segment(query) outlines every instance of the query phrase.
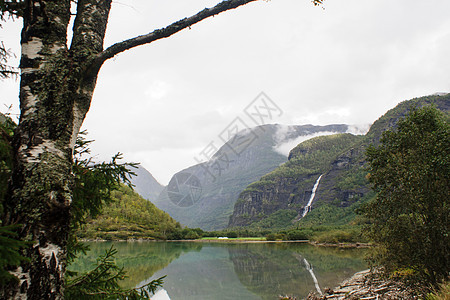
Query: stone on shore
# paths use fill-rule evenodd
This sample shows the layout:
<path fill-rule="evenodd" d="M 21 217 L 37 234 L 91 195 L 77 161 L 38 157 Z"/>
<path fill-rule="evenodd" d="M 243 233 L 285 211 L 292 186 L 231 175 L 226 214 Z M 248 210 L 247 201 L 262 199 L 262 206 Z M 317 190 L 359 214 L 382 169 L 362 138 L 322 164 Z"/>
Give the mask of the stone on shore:
<path fill-rule="evenodd" d="M 354 274 L 351 278 L 342 282 L 340 286 L 333 289 L 325 289 L 324 295 L 318 295 L 315 293 L 310 293 L 306 299 L 309 300 L 354 300 L 358 299 L 363 300 L 380 300 L 403 299 L 419 299 L 419 297 L 409 288 L 402 283 L 389 279 L 384 278 L 379 270 L 366 270 Z"/>

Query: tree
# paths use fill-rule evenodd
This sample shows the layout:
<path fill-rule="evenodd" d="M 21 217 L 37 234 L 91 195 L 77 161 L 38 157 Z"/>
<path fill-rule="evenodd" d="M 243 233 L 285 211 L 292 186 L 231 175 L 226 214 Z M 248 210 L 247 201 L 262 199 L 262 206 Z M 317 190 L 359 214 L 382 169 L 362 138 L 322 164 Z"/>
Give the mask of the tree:
<path fill-rule="evenodd" d="M 139 288 L 125 289 L 121 288 L 119 284 L 126 276 L 123 268 L 119 268 L 115 263 L 114 256 L 117 252 L 113 246 L 98 258 L 96 267 L 92 270 L 82 275 L 72 279 L 67 280 L 66 285 L 66 291 L 65 295 L 66 299 L 87 299 L 92 300 L 103 299 L 109 299 L 113 300 L 122 299 L 126 300 L 141 299 L 149 299 L 154 294 L 158 287 L 162 287 L 164 276 L 150 282 Z"/>
<path fill-rule="evenodd" d="M 382 136 L 379 147 L 372 146 L 367 149 L 367 159 L 369 166 L 369 179 L 378 195 L 376 199 L 368 204 L 363 211 L 371 222 L 366 231 L 369 237 L 378 244 L 377 251 L 374 257 L 375 263 L 383 265 L 387 271 L 413 275 L 422 281 L 435 284 L 447 277 L 450 270 L 450 239 L 448 234 L 450 209 L 449 195 L 450 179 L 450 129 L 447 116 L 431 106 L 418 109 L 412 109 L 406 117 L 398 122 L 397 128 L 385 132 Z"/>
<path fill-rule="evenodd" d="M 90 156 L 89 146 L 92 142 L 84 139 L 84 131 L 78 136 L 74 151 L 73 173 L 75 177 L 74 184 L 71 220 L 67 249 L 67 264 L 71 263 L 78 256 L 80 252 L 85 254 L 89 247 L 77 241 L 77 231 L 86 224 L 87 219 L 94 218 L 101 212 L 104 205 L 113 202 L 112 192 L 123 187 L 124 183 L 131 187 L 130 177 L 135 174 L 130 170 L 138 165 L 134 163 L 120 163 L 121 153 L 116 154 L 110 162 L 95 163 Z M 139 288 L 129 289 L 120 288 L 120 281 L 126 277 L 124 270 L 115 264 L 114 257 L 116 250 L 112 248 L 98 258 L 96 267 L 92 270 L 83 274 L 79 274 L 75 272 L 67 272 L 65 278 L 65 298 L 70 299 L 150 299 L 150 295 L 162 284 L 163 277 L 152 281 Z M 3 287 L 7 285 L 16 283 L 18 279 L 6 270 L 16 267 L 23 261 L 30 261 L 22 255 L 20 250 L 31 244 L 17 239 L 17 231 L 21 226 L 19 224 L 4 226 L 0 219 L 0 286 Z M 11 156 L 10 138 L 16 125 L 9 117 L 0 114 L 0 130 L 1 134 L 0 143 L 0 211 L 1 213 L 7 184 L 7 176 L 11 170 Z"/>
<path fill-rule="evenodd" d="M 24 254 L 30 259 L 12 272 L 20 279 L 20 283 L 8 291 L 17 298 L 28 299 L 59 299 L 63 297 L 63 278 L 65 271 L 73 188 L 72 161 L 74 146 L 82 123 L 90 106 L 99 70 L 105 61 L 124 51 L 140 45 L 148 44 L 160 39 L 168 37 L 209 17 L 257 0 L 225 0 L 211 8 L 205 9 L 192 16 L 150 33 L 123 41 L 103 49 L 103 44 L 112 0 L 0 0 L 1 16 L 10 15 L 23 19 L 23 28 L 21 36 L 20 120 L 14 136 L 13 148 L 14 152 L 13 170 L 9 192 L 4 204 L 4 212 L 2 218 L 5 224 L 23 224 L 19 233 L 20 238 L 34 242 L 32 247 L 27 248 Z M 67 41 L 68 26 L 72 15 L 75 15 L 72 31 L 73 35 L 69 48 Z M 322 0 L 313 0 L 314 5 L 320 4 Z M 70 12 L 72 3 L 76 12 Z"/>
<path fill-rule="evenodd" d="M 18 280 L 5 269 L 9 265 L 19 265 L 21 261 L 25 259 L 19 252 L 20 249 L 26 246 L 26 243 L 17 239 L 17 229 L 21 226 L 13 225 L 5 226 L 4 227 L 0 219 L 0 287 L 11 280 Z M 6 193 L 8 184 L 8 179 L 10 175 L 12 166 L 11 144 L 11 138 L 13 135 L 13 131 L 16 125 L 9 117 L 2 114 L 0 114 L 0 215 L 3 210 L 3 207 L 2 203 Z"/>
<path fill-rule="evenodd" d="M 18 73 L 16 69 L 8 64 L 8 59 L 15 55 L 10 51 L 10 50 L 6 48 L 3 42 L 4 41 L 0 41 L 0 79 L 5 79 L 18 75 Z M 3 13 L 1 14 L 0 15 L 0 21 L 5 21 Z M 3 11 L 3 4 L 4 3 L 0 2 L 0 10 Z M 1 30 L 2 26 L 0 23 L 0 28 Z"/>

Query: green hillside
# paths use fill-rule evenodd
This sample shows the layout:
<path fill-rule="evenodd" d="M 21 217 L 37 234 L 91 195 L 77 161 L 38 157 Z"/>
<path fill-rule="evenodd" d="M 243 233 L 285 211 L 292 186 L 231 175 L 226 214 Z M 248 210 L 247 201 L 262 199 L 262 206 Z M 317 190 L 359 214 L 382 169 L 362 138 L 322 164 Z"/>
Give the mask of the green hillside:
<path fill-rule="evenodd" d="M 102 205 L 101 213 L 94 219 L 88 219 L 86 224 L 77 231 L 77 237 L 84 239 L 122 240 L 127 239 L 183 239 L 198 238 L 202 231 L 186 228 L 182 229 L 180 224 L 166 213 L 159 209 L 151 202 L 143 198 L 127 186 L 121 186 L 118 190 L 114 190 L 116 186 L 111 186 L 111 202 L 108 201 L 108 193 L 94 184 L 102 179 L 91 174 L 89 185 L 84 182 L 75 185 L 81 190 L 75 190 L 74 195 L 80 199 L 90 199 L 84 203 L 79 203 L 73 207 L 74 217 L 79 211 L 92 210 L 96 214 Z M 2 201 L 5 195 L 12 163 L 11 142 L 13 131 L 16 125 L 10 118 L 0 114 L 0 214 L 2 210 Z M 79 171 L 83 174 L 89 173 L 85 165 L 78 165 L 74 172 Z M 92 190 L 101 192 L 95 193 L 95 197 L 100 197 L 97 204 L 92 204 Z M 85 188 L 91 186 L 91 190 Z M 83 213 L 83 222 L 85 217 Z"/>
<path fill-rule="evenodd" d="M 332 167 L 332 163 L 337 156 L 345 152 L 354 144 L 360 141 L 363 137 L 350 134 L 335 134 L 337 135 L 321 136 L 306 141 L 300 144 L 292 150 L 289 156 L 289 161 L 250 185 L 241 193 L 235 207 L 234 213 L 230 219 L 230 227 L 252 225 L 252 228 L 270 229 L 287 227 L 291 225 L 294 218 L 303 211 L 303 207 L 310 197 L 310 192 L 315 182 L 320 175 L 329 171 Z"/>
<path fill-rule="evenodd" d="M 199 227 L 205 230 L 219 230 L 227 227 L 230 216 L 233 212 L 233 208 L 240 193 L 251 183 L 277 168 L 281 164 L 287 161 L 287 157 L 274 150 L 279 143 L 320 132 L 334 132 L 338 133 L 347 131 L 348 125 L 339 124 L 322 126 L 304 125 L 288 126 L 268 124 L 244 131 L 233 137 L 217 151 L 210 161 L 192 166 L 174 175 L 169 184 L 155 201 L 155 205 L 167 212 L 182 224 L 191 227 Z M 193 178 L 198 179 L 198 185 L 201 189 L 196 199 L 189 204 L 175 204 L 170 193 L 175 190 L 174 182 L 183 182 L 183 176 L 189 176 L 194 174 Z M 177 191 L 187 187 L 181 184 L 176 187 Z"/>
<path fill-rule="evenodd" d="M 229 223 L 229 227 L 245 227 L 251 229 L 261 230 L 265 229 L 278 230 L 293 227 L 342 226 L 346 227 L 357 225 L 360 221 L 355 212 L 360 205 L 374 197 L 374 193 L 370 188 L 365 167 L 365 150 L 371 144 L 377 144 L 383 132 L 390 128 L 395 127 L 399 119 L 404 117 L 411 108 L 432 105 L 441 110 L 448 113 L 450 109 L 450 94 L 423 97 L 401 102 L 376 121 L 365 136 L 355 136 L 344 134 L 318 137 L 301 143 L 290 152 L 289 161 L 250 185 L 240 194 Z M 311 211 L 302 219 L 302 213 L 311 195 L 312 187 L 321 174 L 322 176 L 316 192 Z"/>
<path fill-rule="evenodd" d="M 89 220 L 87 224 L 77 233 L 79 238 L 90 239 L 118 240 L 125 239 L 165 239 L 170 238 L 177 232 L 181 232 L 181 225 L 173 219 L 166 213 L 157 208 L 154 204 L 140 196 L 130 188 L 124 186 L 118 190 L 112 191 L 113 202 L 104 206 L 102 212 L 97 218 Z"/>

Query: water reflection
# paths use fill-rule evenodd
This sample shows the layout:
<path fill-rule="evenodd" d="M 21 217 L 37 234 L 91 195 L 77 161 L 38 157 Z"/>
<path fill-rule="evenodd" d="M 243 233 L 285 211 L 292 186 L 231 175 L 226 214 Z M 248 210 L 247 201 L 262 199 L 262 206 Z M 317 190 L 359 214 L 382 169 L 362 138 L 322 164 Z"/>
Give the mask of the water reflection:
<path fill-rule="evenodd" d="M 262 299 L 276 299 L 280 295 L 290 295 L 299 298 L 306 297 L 309 292 L 315 290 L 321 292 L 319 284 L 324 287 L 334 287 L 341 281 L 356 272 L 365 268 L 366 266 L 362 258 L 363 254 L 361 251 L 350 250 L 342 251 L 335 249 L 316 248 L 308 245 L 290 244 L 265 244 L 255 245 L 247 244 L 229 248 L 230 258 L 234 265 L 234 269 L 242 284 Z"/>
<path fill-rule="evenodd" d="M 366 268 L 363 258 L 364 252 L 358 249 L 342 250 L 331 248 L 319 248 L 308 245 L 287 243 L 279 244 L 232 244 L 224 243 L 216 244 L 159 242 L 153 243 L 138 243 L 115 243 L 118 250 L 117 262 L 124 267 L 130 277 L 125 284 L 127 287 L 140 286 L 154 279 L 166 275 L 163 288 L 152 298 L 157 300 L 200 299 L 278 299 L 278 295 L 291 295 L 301 299 L 314 290 L 321 291 L 321 288 L 336 286 L 344 279 Z M 89 265 L 95 262 L 95 258 L 111 245 L 107 243 L 91 243 L 92 252 L 85 259 L 79 260 L 70 268 L 74 270 L 86 270 Z"/>
<path fill-rule="evenodd" d="M 322 291 L 321 290 L 317 279 L 313 270 L 313 268 L 309 262 L 307 260 L 297 253 L 293 253 L 293 256 L 301 263 L 303 262 L 307 271 L 309 272 L 314 282 L 315 287 L 317 292 L 321 295 L 323 295 Z"/>
<path fill-rule="evenodd" d="M 88 243 L 90 249 L 88 255 L 82 256 L 73 263 L 68 269 L 72 271 L 81 272 L 92 269 L 96 263 L 96 258 L 102 254 L 113 245 L 118 251 L 115 256 L 117 265 L 124 268 L 127 274 L 127 278 L 122 282 L 122 286 L 126 288 L 130 288 L 134 287 L 143 280 L 152 276 L 155 272 L 164 268 L 170 264 L 174 260 L 178 258 L 185 253 L 194 251 L 197 252 L 202 249 L 202 243 L 176 243 L 154 242 L 92 242 Z"/>

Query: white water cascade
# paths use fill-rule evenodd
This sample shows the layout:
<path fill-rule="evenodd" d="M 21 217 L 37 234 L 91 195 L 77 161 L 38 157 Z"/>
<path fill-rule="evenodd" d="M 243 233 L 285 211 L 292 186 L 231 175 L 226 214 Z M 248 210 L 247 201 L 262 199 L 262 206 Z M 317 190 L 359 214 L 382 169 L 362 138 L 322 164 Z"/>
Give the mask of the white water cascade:
<path fill-rule="evenodd" d="M 303 213 L 300 219 L 306 216 L 306 215 L 311 209 L 311 205 L 315 197 L 316 191 L 319 185 L 320 179 L 322 178 L 323 174 L 319 176 L 319 177 L 316 181 L 313 187 L 309 201 L 305 207 L 303 211 Z"/>

